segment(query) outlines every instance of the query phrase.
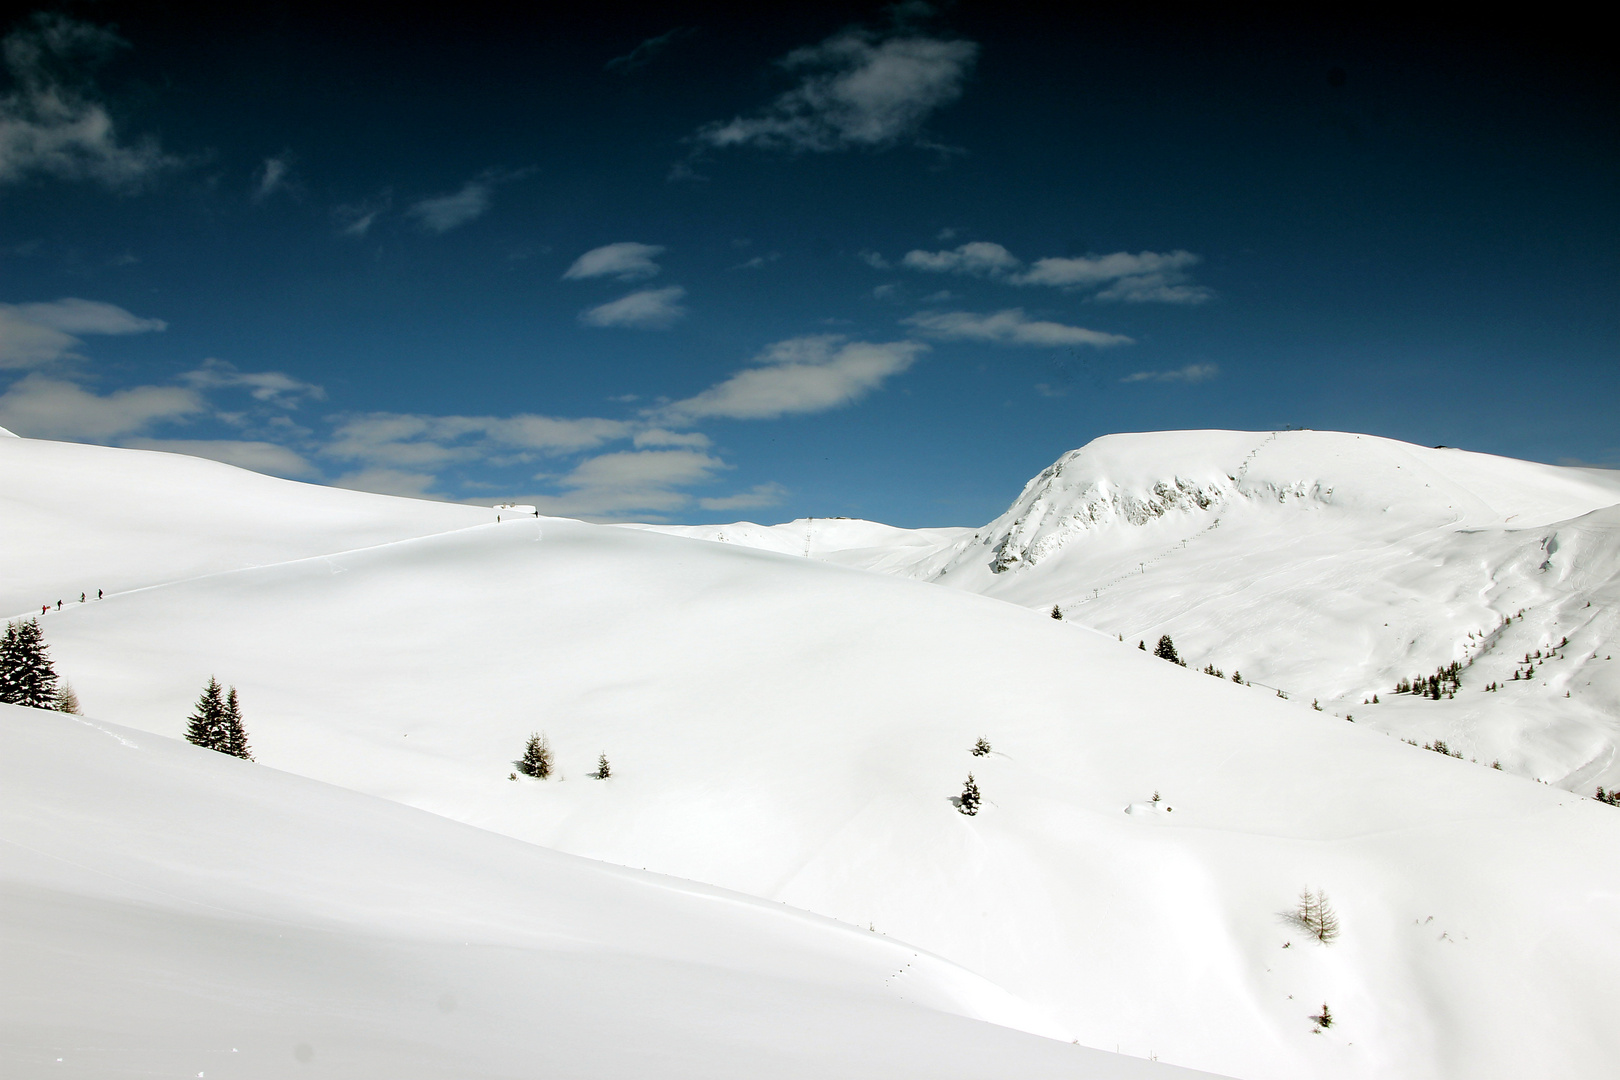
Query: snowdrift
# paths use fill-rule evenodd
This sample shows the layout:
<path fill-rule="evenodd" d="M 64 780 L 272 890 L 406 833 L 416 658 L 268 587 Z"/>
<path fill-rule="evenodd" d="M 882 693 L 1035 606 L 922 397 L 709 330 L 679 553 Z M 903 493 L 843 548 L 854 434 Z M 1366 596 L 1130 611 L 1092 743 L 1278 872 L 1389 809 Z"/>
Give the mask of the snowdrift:
<path fill-rule="evenodd" d="M 0 1055 L 7 1077 L 207 1076 L 502 1077 L 539 1074 L 584 1077 L 933 1077 L 959 1071 L 1002 1077 L 1189 1078 L 1193 1073 L 1039 1038 L 977 1019 L 1028 1024 L 1027 1010 L 990 984 L 946 962 L 876 935 L 736 894 L 564 855 L 117 725 L 0 705 L 0 931 L 7 971 L 0 992 Z"/>

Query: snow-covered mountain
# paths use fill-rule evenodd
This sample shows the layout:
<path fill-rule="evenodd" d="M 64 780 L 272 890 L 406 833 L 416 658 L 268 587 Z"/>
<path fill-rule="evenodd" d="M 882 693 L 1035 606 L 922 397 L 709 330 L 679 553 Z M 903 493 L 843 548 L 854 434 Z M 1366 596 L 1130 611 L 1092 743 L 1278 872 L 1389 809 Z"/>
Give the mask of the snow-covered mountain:
<path fill-rule="evenodd" d="M 1058 604 L 1065 619 L 1151 646 L 1168 633 L 1191 667 L 1213 667 L 1419 743 L 1439 739 L 1470 757 L 1588 794 L 1598 785 L 1620 786 L 1620 663 L 1607 659 L 1620 649 L 1620 472 L 1559 467 L 1347 433 L 1191 431 L 1108 436 L 1067 454 L 1031 481 L 1005 514 L 978 530 L 898 532 L 851 521 L 839 525 L 856 543 L 823 542 L 812 557 L 908 576 L 1048 611 Z M 760 535 L 788 550 L 817 523 L 688 528 L 686 534 L 765 546 Z M 1461 663 L 1462 689 L 1440 701 L 1391 693 L 1398 682 Z"/>
<path fill-rule="evenodd" d="M 40 617 L 54 659 L 91 715 L 174 738 L 210 674 L 239 689 L 259 767 L 223 761 L 233 777 L 273 768 L 403 804 L 557 851 L 723 888 L 838 920 L 968 970 L 1017 1001 L 996 1019 L 1088 1046 L 1244 1078 L 1576 1075 L 1602 1071 L 1620 1047 L 1609 1018 L 1619 1013 L 1620 809 L 1419 748 L 1273 693 L 1167 664 L 1116 638 L 993 598 L 756 548 L 555 519 L 495 520 L 493 512 L 352 495 L 353 518 L 329 510 L 350 495 L 145 453 L 4 440 L 0 453 L 25 452 L 30 488 L 6 504 L 0 536 L 19 591 L 69 600 Z M 137 584 L 79 604 L 76 594 L 119 566 L 132 539 L 173 534 L 209 548 L 208 525 L 173 519 L 183 505 L 250 506 L 262 497 L 289 526 L 281 562 L 225 530 L 220 570 Z M 1322 946 L 1285 919 L 1303 887 L 1325 891 L 1344 923 L 1339 941 Z M 548 733 L 561 773 L 547 782 L 508 779 L 527 735 Z M 144 768 L 137 754 L 92 772 L 119 806 L 144 807 L 154 796 L 120 777 Z M 882 528 L 837 522 L 847 552 L 908 545 Z M 121 470 L 131 497 L 108 507 L 91 495 L 107 470 Z M 975 818 L 952 805 L 971 770 L 986 800 Z M 287 829 L 307 841 L 326 837 L 309 818 L 291 815 Z M 432 858 L 464 841 L 437 832 L 423 842 Z M 76 851 L 68 839 L 39 834 L 31 849 Z M 19 818 L 71 814 L 78 787 L 60 804 Z M 1056 557 L 987 578 L 998 581 L 1059 564 Z M 64 547 L 79 552 L 69 575 L 48 554 Z M 546 890 L 540 862 L 519 894 Z M 590 779 L 600 754 L 612 761 L 611 779 Z M 1131 528 L 1167 528 L 1185 508 Z M 290 846 L 275 875 L 300 874 Z M 7 763 L 52 754 L 23 745 Z M 40 526 L 10 528 L 15 507 Z M 1338 1022 L 1318 1028 L 1324 1001 Z"/>

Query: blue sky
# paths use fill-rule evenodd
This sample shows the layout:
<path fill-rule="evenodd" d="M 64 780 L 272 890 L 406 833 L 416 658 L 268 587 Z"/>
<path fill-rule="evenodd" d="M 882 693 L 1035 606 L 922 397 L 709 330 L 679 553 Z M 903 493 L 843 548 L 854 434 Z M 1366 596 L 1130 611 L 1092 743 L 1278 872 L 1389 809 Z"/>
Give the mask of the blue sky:
<path fill-rule="evenodd" d="M 672 4 L 517 18 L 475 5 L 407 20 L 367 6 L 237 12 L 113 3 L 5 10 L 5 88 L 0 93 L 0 425 L 24 435 L 193 452 L 300 479 L 434 498 L 535 501 L 550 512 L 606 519 L 700 521 L 853 515 L 913 526 L 988 521 L 1055 456 L 1108 432 L 1197 427 L 1347 429 L 1554 462 L 1620 465 L 1620 95 L 1583 28 L 1299 21 L 1274 16 L 1070 15 L 965 2 L 948 7 L 815 4 L 772 11 Z"/>

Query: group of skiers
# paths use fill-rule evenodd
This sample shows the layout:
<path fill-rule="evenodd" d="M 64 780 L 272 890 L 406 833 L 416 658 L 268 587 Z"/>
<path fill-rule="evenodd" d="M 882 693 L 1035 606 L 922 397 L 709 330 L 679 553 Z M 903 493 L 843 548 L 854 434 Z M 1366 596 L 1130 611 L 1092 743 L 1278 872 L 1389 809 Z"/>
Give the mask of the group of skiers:
<path fill-rule="evenodd" d="M 44 604 L 41 609 L 42 614 L 48 613 L 51 609 L 49 604 Z M 88 597 L 87 593 L 81 592 L 80 603 L 87 602 Z M 56 610 L 60 611 L 63 606 L 63 601 L 59 599 L 55 605 Z M 96 598 L 98 600 L 102 599 L 104 595 L 103 590 L 98 588 Z"/>

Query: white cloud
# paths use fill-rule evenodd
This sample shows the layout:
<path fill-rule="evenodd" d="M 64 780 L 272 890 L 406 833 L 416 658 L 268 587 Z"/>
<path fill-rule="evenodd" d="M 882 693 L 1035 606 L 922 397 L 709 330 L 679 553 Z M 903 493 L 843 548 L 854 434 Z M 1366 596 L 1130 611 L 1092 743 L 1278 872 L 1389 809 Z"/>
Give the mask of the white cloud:
<path fill-rule="evenodd" d="M 1050 347 L 1082 345 L 1104 347 L 1134 343 L 1129 337 L 1049 321 L 1031 320 L 1019 307 L 985 315 L 968 312 L 927 312 L 915 314 L 901 321 L 928 336 L 943 340 L 963 340 Z"/>
<path fill-rule="evenodd" d="M 0 47 L 17 89 L 0 97 L 0 184 L 18 182 L 32 175 L 48 175 L 70 180 L 90 180 L 114 189 L 131 189 L 179 163 L 148 139 L 133 144 L 122 141 L 105 106 L 72 84 L 73 66 L 102 58 L 127 44 L 110 31 L 57 14 L 37 13 L 29 24 L 6 35 Z"/>
<path fill-rule="evenodd" d="M 1188 364 L 1180 369 L 1161 371 L 1139 371 L 1124 377 L 1120 381 L 1125 383 L 1148 382 L 1177 382 L 1196 383 L 1208 381 L 1220 374 L 1218 365 L 1211 363 Z"/>
<path fill-rule="evenodd" d="M 730 268 L 734 270 L 755 269 L 763 268 L 769 264 L 779 260 L 781 256 L 779 252 L 770 252 L 750 259 Z"/>
<path fill-rule="evenodd" d="M 434 233 L 443 234 L 480 217 L 491 207 L 492 189 L 489 181 L 475 180 L 466 183 L 458 192 L 419 200 L 408 209 L 407 214 L 419 220 L 423 227 Z"/>
<path fill-rule="evenodd" d="M 597 518 L 619 518 L 635 512 L 667 513 L 691 505 L 692 496 L 680 488 L 711 482 L 719 472 L 730 468 L 723 460 L 692 449 L 611 452 L 582 462 L 568 474 L 556 481 L 558 487 L 569 489 L 566 494 L 536 496 L 532 500 L 544 513 Z"/>
<path fill-rule="evenodd" d="M 1123 278 L 1096 294 L 1096 299 L 1109 301 L 1196 304 L 1206 302 L 1214 297 L 1214 291 L 1203 286 L 1184 283 L 1184 275 L 1155 273 Z"/>
<path fill-rule="evenodd" d="M 1062 287 L 1092 287 L 1118 279 L 1148 274 L 1180 271 L 1197 263 L 1200 257 L 1182 250 L 1167 253 L 1143 252 L 1138 253 L 1120 252 L 1107 255 L 1066 258 L 1043 258 L 1035 261 L 1030 270 L 1014 279 L 1016 284 Z"/>
<path fill-rule="evenodd" d="M 133 448 L 189 455 L 218 461 L 260 473 L 291 478 L 310 478 L 319 476 L 319 470 L 300 454 L 286 446 L 260 441 L 164 439 L 135 438 L 123 440 L 122 445 Z"/>
<path fill-rule="evenodd" d="M 252 197 L 254 202 L 261 202 L 279 190 L 286 188 L 289 183 L 291 165 L 288 157 L 284 155 L 279 157 L 266 158 L 257 175 L 257 179 Z"/>
<path fill-rule="evenodd" d="M 611 441 L 629 438 L 635 429 L 623 421 L 598 418 L 557 418 L 526 414 L 504 417 L 375 413 L 348 419 L 340 424 L 323 450 L 326 456 L 382 468 L 419 470 L 456 463 L 489 459 L 504 455 L 516 460 L 526 460 L 525 455 L 557 455 L 593 449 Z"/>
<path fill-rule="evenodd" d="M 710 437 L 698 432 L 675 432 L 660 428 L 651 428 L 637 432 L 632 442 L 636 448 L 657 447 L 680 447 L 701 449 L 711 446 Z"/>
<path fill-rule="evenodd" d="M 788 414 L 820 412 L 846 405 L 877 389 L 886 379 L 907 369 L 928 346 L 917 342 L 870 343 L 846 341 L 841 335 L 817 335 L 776 342 L 754 359 L 758 367 L 743 370 L 693 397 L 667 405 L 654 414 L 670 423 L 688 423 L 702 418 L 769 419 Z"/>
<path fill-rule="evenodd" d="M 686 308 L 679 302 L 687 293 L 680 285 L 637 291 L 619 299 L 581 312 L 578 320 L 586 325 L 601 327 L 622 327 L 642 329 L 668 329 L 686 315 Z"/>
<path fill-rule="evenodd" d="M 858 258 L 874 269 L 885 270 L 891 269 L 891 265 L 879 252 L 871 250 L 864 250 L 858 253 Z"/>
<path fill-rule="evenodd" d="M 202 367 L 179 376 L 183 382 L 200 389 L 245 388 L 256 401 L 290 408 L 296 407 L 301 398 L 324 400 L 326 396 L 324 388 L 318 385 L 302 381 L 280 372 L 242 372 L 228 362 L 211 358 L 203 360 Z"/>
<path fill-rule="evenodd" d="M 167 324 L 163 320 L 138 317 L 116 305 L 75 298 L 66 298 L 52 302 L 16 304 L 0 304 L 0 369 L 35 366 L 75 355 L 72 350 L 81 343 L 78 334 L 124 335 L 164 330 Z"/>
<path fill-rule="evenodd" d="M 1037 260 L 1025 270 L 1023 263 L 1001 244 L 979 241 L 940 251 L 912 250 L 902 260 L 902 265 L 915 271 L 950 273 L 995 278 L 1020 286 L 1047 286 L 1071 291 L 1096 288 L 1095 299 L 1108 301 L 1198 304 L 1213 298 L 1213 289 L 1189 283 L 1186 270 L 1202 260 L 1190 251 L 1119 253 L 1067 258 L 1050 257 Z"/>
<path fill-rule="evenodd" d="M 965 244 L 953 250 L 933 252 L 914 250 L 905 254 L 901 264 L 912 270 L 941 273 L 945 272 L 981 276 L 1000 276 L 1018 268 L 1022 263 L 1005 248 L 997 243 L 978 241 Z"/>
<path fill-rule="evenodd" d="M 23 377 L 0 395 L 0 426 L 26 437 L 68 439 L 105 439 L 134 433 L 159 422 L 177 420 L 206 410 L 206 403 L 195 390 L 173 387 L 139 386 L 99 396 L 70 382 L 35 373 Z"/>
<path fill-rule="evenodd" d="M 698 505 L 705 510 L 728 510 L 747 509 L 779 505 L 787 495 L 787 489 L 778 483 L 772 482 L 754 486 L 748 491 L 728 496 L 698 499 Z"/>
<path fill-rule="evenodd" d="M 353 490 L 409 497 L 426 497 L 438 479 L 434 475 L 387 468 L 369 468 L 341 476 L 332 481 L 332 486 Z"/>
<path fill-rule="evenodd" d="M 848 29 L 812 46 L 795 50 L 780 62 L 786 70 L 804 73 L 800 83 L 755 115 L 704 125 L 695 135 L 696 142 L 718 148 L 746 145 L 802 151 L 824 152 L 858 147 L 879 148 L 918 138 L 922 125 L 933 112 L 958 98 L 979 50 L 975 42 L 915 36 L 882 37 L 860 29 Z"/>
<path fill-rule="evenodd" d="M 617 242 L 593 249 L 580 256 L 563 275 L 564 279 L 586 279 L 607 276 L 626 282 L 638 281 L 655 276 L 661 271 L 654 258 L 665 251 L 665 247 L 632 242 Z"/>

